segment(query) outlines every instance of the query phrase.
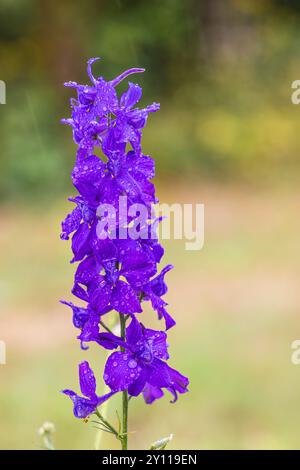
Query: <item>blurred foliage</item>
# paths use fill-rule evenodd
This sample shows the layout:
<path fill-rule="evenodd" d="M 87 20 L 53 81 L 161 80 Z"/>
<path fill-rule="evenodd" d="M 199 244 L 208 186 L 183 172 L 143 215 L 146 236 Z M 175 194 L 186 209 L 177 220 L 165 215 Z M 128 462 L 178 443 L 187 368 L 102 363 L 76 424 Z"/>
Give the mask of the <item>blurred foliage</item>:
<path fill-rule="evenodd" d="M 300 44 L 300 7 L 297 1 L 221 0 L 171 0 L 146 2 L 117 0 L 87 0 L 83 1 L 59 0 L 0 0 L 0 78 L 7 84 L 7 104 L 0 106 L 1 172 L 0 198 L 50 196 L 60 191 L 71 191 L 71 184 L 66 188 L 75 150 L 69 129 L 60 125 L 60 118 L 68 115 L 70 92 L 63 87 L 63 82 L 69 79 L 86 82 L 85 62 L 89 57 L 100 56 L 105 60 L 95 66 L 96 73 L 111 78 L 122 69 L 134 66 L 146 66 L 147 73 L 137 79 L 144 89 L 144 102 L 161 101 L 161 111 L 150 119 L 145 138 L 145 151 L 156 156 L 160 176 L 192 173 L 214 178 L 239 179 L 261 182 L 283 180 L 291 181 L 299 164 L 300 141 L 298 137 L 299 108 L 291 103 L 291 83 L 300 77 L 300 61 L 298 52 Z"/>

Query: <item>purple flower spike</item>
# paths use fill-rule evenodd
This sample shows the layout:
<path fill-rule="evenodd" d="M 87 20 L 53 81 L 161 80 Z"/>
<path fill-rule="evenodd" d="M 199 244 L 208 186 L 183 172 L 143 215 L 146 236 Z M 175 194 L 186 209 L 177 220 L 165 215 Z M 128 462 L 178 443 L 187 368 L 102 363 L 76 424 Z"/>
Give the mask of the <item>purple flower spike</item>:
<path fill-rule="evenodd" d="M 72 309 L 74 327 L 79 330 L 78 338 L 82 349 L 86 350 L 91 342 L 107 350 L 118 350 L 111 353 L 106 362 L 103 377 L 111 392 L 103 396 L 96 395 L 96 379 L 86 360 L 79 365 L 79 377 L 82 397 L 69 389 L 62 391 L 73 400 L 75 417 L 85 418 L 95 411 L 98 406 L 118 391 L 133 396 L 143 395 L 145 402 L 149 404 L 162 397 L 167 389 L 171 394 L 174 403 L 180 394 L 186 393 L 189 382 L 187 378 L 168 365 L 169 358 L 166 332 L 146 328 L 136 319 L 142 317 L 142 306 L 144 301 L 148 301 L 168 331 L 176 323 L 166 309 L 167 303 L 163 298 L 168 291 L 164 276 L 174 267 L 170 264 L 160 270 L 158 266 L 165 252 L 158 239 L 157 228 L 162 219 L 153 217 L 152 205 L 158 202 L 152 180 L 155 175 L 155 166 L 153 158 L 142 151 L 142 135 L 149 116 L 159 110 L 159 104 L 155 102 L 147 106 L 139 106 L 143 90 L 137 83 L 129 82 L 127 90 L 118 97 L 116 85 L 131 75 L 144 72 L 144 68 L 131 68 L 109 81 L 93 74 L 92 65 L 99 58 L 92 58 L 87 63 L 88 84 L 79 84 L 73 81 L 65 83 L 77 96 L 71 99 L 71 116 L 61 121 L 71 127 L 74 141 L 78 148 L 74 167 L 71 176 L 73 184 L 78 193 L 68 200 L 75 205 L 62 223 L 61 237 L 64 241 L 70 239 L 73 255 L 71 262 L 77 263 L 72 294 L 83 303 L 79 307 L 71 302 L 61 301 Z M 119 313 L 122 337 L 117 336 L 107 327 L 106 318 L 113 311 Z M 135 218 L 128 209 L 129 205 L 140 207 L 145 216 L 138 224 L 138 236 L 129 236 L 132 227 L 136 228 Z M 122 198 L 126 199 L 127 208 L 124 221 L 120 216 Z M 106 211 L 107 206 L 111 211 L 108 222 Z M 123 430 L 123 440 L 127 435 L 127 429 Z M 109 221 L 114 221 L 115 225 L 111 229 Z M 125 327 L 130 318 L 130 325 Z"/>
<path fill-rule="evenodd" d="M 86 418 L 95 411 L 98 406 L 99 406 L 112 396 L 115 393 L 113 392 L 108 393 L 102 396 L 96 396 L 96 382 L 95 377 L 87 361 L 84 361 L 79 366 L 79 376 L 80 388 L 82 393 L 86 398 L 80 396 L 71 390 L 66 389 L 61 392 L 70 397 L 73 402 L 74 406 L 74 413 L 75 417 L 80 418 Z"/>

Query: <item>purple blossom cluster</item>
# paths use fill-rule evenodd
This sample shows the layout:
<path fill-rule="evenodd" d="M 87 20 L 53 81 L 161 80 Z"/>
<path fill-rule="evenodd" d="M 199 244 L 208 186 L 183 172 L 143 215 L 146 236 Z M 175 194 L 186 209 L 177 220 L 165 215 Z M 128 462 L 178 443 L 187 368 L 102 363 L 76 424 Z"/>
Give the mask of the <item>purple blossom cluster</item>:
<path fill-rule="evenodd" d="M 93 342 L 108 350 L 116 350 L 108 357 L 102 378 L 111 391 L 103 396 L 96 395 L 96 380 L 88 362 L 84 361 L 79 366 L 79 378 L 82 397 L 71 390 L 62 391 L 73 400 L 75 417 L 85 418 L 95 411 L 97 407 L 115 393 L 127 390 L 130 396 L 137 396 L 142 393 L 146 403 L 151 403 L 164 395 L 164 389 L 168 390 L 176 402 L 178 394 L 187 392 L 188 379 L 166 363 L 169 358 L 166 332 L 146 328 L 140 320 L 144 301 L 150 302 L 159 319 L 163 319 L 166 331 L 176 324 L 166 309 L 167 304 L 163 298 L 168 289 L 164 277 L 173 266 L 167 265 L 158 274 L 158 265 L 162 258 L 164 251 L 152 229 L 157 220 L 151 218 L 151 206 L 157 202 L 154 185 L 151 181 L 155 173 L 153 158 L 142 153 L 141 144 L 142 131 L 146 124 L 148 116 L 159 109 L 159 105 L 154 103 L 144 108 L 135 107 L 143 94 L 140 85 L 129 82 L 127 91 L 118 98 L 115 87 L 129 75 L 145 71 L 138 68 L 130 69 L 111 81 L 105 81 L 102 77 L 94 78 L 91 67 L 95 59 L 89 59 L 88 72 L 92 85 L 80 85 L 71 81 L 64 85 L 75 88 L 78 97 L 71 99 L 71 118 L 62 121 L 72 127 L 74 140 L 78 147 L 75 165 L 72 174 L 72 181 L 79 194 L 70 199 L 76 206 L 62 223 L 61 239 L 68 240 L 72 233 L 73 262 L 77 264 L 72 294 L 82 301 L 84 306 L 78 306 L 66 301 L 62 302 L 73 309 L 73 325 L 81 331 L 78 336 L 82 349 L 88 349 L 88 343 Z M 142 236 L 134 240 L 118 236 L 118 231 L 125 227 L 118 227 L 115 238 L 99 237 L 97 231 L 98 218 L 97 209 L 100 204 L 111 204 L 117 208 L 121 196 L 126 196 L 129 202 L 143 204 L 149 209 L 149 220 L 140 230 L 152 232 L 150 237 Z M 124 335 L 117 335 L 104 326 L 103 317 L 113 311 L 119 312 L 129 324 Z M 97 146 L 101 152 L 101 158 L 95 154 Z"/>

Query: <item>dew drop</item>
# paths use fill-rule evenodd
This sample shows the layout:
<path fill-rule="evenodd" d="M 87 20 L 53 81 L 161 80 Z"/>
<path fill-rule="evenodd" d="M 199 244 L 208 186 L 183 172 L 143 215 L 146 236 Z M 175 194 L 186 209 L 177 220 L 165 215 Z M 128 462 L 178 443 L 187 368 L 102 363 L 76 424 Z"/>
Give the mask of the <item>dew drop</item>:
<path fill-rule="evenodd" d="M 128 363 L 128 367 L 132 369 L 136 368 L 137 367 L 137 363 L 136 361 L 132 359 L 132 361 L 131 359 Z"/>
<path fill-rule="evenodd" d="M 115 367 L 119 364 L 117 362 L 113 362 L 113 366 Z"/>

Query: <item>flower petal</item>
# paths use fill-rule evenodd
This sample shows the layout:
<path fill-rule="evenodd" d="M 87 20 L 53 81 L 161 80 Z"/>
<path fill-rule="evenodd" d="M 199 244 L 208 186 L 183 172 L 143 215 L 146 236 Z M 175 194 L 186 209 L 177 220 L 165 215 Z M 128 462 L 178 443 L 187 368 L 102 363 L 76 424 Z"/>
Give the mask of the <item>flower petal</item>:
<path fill-rule="evenodd" d="M 72 290 L 72 294 L 81 299 L 81 300 L 88 301 L 89 299 L 87 294 L 85 290 L 76 282 L 75 283 Z"/>
<path fill-rule="evenodd" d="M 154 357 L 167 360 L 169 358 L 168 349 L 167 351 L 168 346 L 166 341 L 167 337 L 166 333 L 162 331 L 158 331 L 150 329 L 145 329 L 144 332 L 144 337 L 146 341 L 150 344 L 151 344 L 151 347 Z"/>
<path fill-rule="evenodd" d="M 69 302 L 62 300 L 61 303 L 66 305 L 72 308 L 73 312 L 73 323 L 76 328 L 83 328 L 84 325 L 88 320 L 90 314 L 88 310 L 88 309 L 81 307 L 76 306 L 71 302 Z"/>
<path fill-rule="evenodd" d="M 138 156 L 132 151 L 131 151 L 127 153 L 126 157 L 126 163 L 127 171 L 134 172 L 139 172 L 149 179 L 153 178 L 155 175 L 155 164 L 154 160 L 150 156 L 144 155 L 138 155 Z"/>
<path fill-rule="evenodd" d="M 158 387 L 151 385 L 148 383 L 147 382 L 143 390 L 143 395 L 144 399 L 147 404 L 151 404 L 156 400 L 164 396 L 164 392 Z"/>
<path fill-rule="evenodd" d="M 94 374 L 87 361 L 85 361 L 80 364 L 79 365 L 79 376 L 80 388 L 83 395 L 91 399 L 95 399 L 96 397 L 96 380 Z"/>
<path fill-rule="evenodd" d="M 111 298 L 111 304 L 112 308 L 123 314 L 130 314 L 143 312 L 138 298 L 132 287 L 124 282 L 119 280 L 116 284 L 113 290 Z"/>
<path fill-rule="evenodd" d="M 138 396 L 143 390 L 145 386 L 147 378 L 147 370 L 146 368 L 142 368 L 140 375 L 135 382 L 128 386 L 128 393 L 132 396 Z"/>
<path fill-rule="evenodd" d="M 93 312 L 89 317 L 87 322 L 84 324 L 80 334 L 77 338 L 81 341 L 81 348 L 85 350 L 89 348 L 84 344 L 87 343 L 95 340 L 95 339 L 99 333 L 99 315 L 95 314 L 95 312 Z"/>
<path fill-rule="evenodd" d="M 90 415 L 95 412 L 96 408 L 102 404 L 114 394 L 114 392 L 110 392 L 102 396 L 98 397 L 94 400 L 92 400 L 81 397 L 71 390 L 66 389 L 61 392 L 70 397 L 73 402 L 74 406 L 73 412 L 76 418 L 82 419 L 86 418 Z"/>
<path fill-rule="evenodd" d="M 114 259 L 116 258 L 117 250 L 113 242 L 113 241 L 108 238 L 103 239 L 99 239 L 96 234 L 96 237 L 93 238 L 91 244 L 94 254 L 99 262 L 101 263 L 102 261 Z"/>
<path fill-rule="evenodd" d="M 142 329 L 140 324 L 133 314 L 132 316 L 130 325 L 126 328 L 126 338 L 127 342 L 129 345 L 133 345 L 135 346 L 138 341 L 140 341 L 142 337 Z"/>
<path fill-rule="evenodd" d="M 153 293 L 151 289 L 147 288 L 146 290 L 145 288 L 146 297 L 151 300 L 152 305 L 153 309 L 157 311 L 158 315 L 159 320 L 160 319 L 164 318 L 166 326 L 166 330 L 167 330 L 176 325 L 175 321 L 167 311 L 166 312 L 165 306 L 168 305 L 165 301 Z"/>
<path fill-rule="evenodd" d="M 164 280 L 164 277 L 167 272 L 174 268 L 172 265 L 167 265 L 161 272 L 161 273 L 152 280 L 150 284 L 153 292 L 156 295 L 160 297 L 167 293 L 168 288 Z"/>
<path fill-rule="evenodd" d="M 123 276 L 124 275 L 130 284 L 135 286 L 139 286 L 149 281 L 149 280 L 156 272 L 156 264 L 152 258 L 143 249 L 138 242 L 133 240 L 127 241 L 126 239 L 127 244 L 120 244 L 120 255 L 119 255 L 122 265 L 120 272 Z"/>
<path fill-rule="evenodd" d="M 62 391 L 62 393 L 70 397 L 73 402 L 74 405 L 73 412 L 76 418 L 86 418 L 95 411 L 95 410 L 97 406 L 97 402 L 78 396 L 76 393 L 71 390 L 66 389 Z"/>
<path fill-rule="evenodd" d="M 92 281 L 99 270 L 96 262 L 94 257 L 92 256 L 88 256 L 82 261 L 80 263 L 77 268 L 75 275 L 75 282 L 88 286 Z"/>
<path fill-rule="evenodd" d="M 62 227 L 61 239 L 68 240 L 70 234 L 79 228 L 82 217 L 82 213 L 81 209 L 77 205 L 74 209 L 70 214 L 68 214 L 64 221 L 63 221 L 61 225 Z"/>
<path fill-rule="evenodd" d="M 176 325 L 176 322 L 172 317 L 166 310 L 164 307 L 163 307 L 161 311 L 165 321 L 166 329 L 167 330 L 171 328 Z"/>
<path fill-rule="evenodd" d="M 95 155 L 90 155 L 84 158 L 78 158 L 72 173 L 72 178 L 74 186 L 76 187 L 81 194 L 88 194 L 91 187 L 99 182 L 104 175 L 106 167 L 103 161 Z"/>
<path fill-rule="evenodd" d="M 90 230 L 88 224 L 89 223 L 82 223 L 74 234 L 72 238 L 72 250 L 74 254 L 74 258 L 73 258 L 72 262 L 81 260 L 85 255 L 89 254 L 91 250 L 89 244 L 89 240 Z"/>
<path fill-rule="evenodd" d="M 188 378 L 184 376 L 164 362 L 158 359 L 155 359 L 152 364 L 152 372 L 148 379 L 149 384 L 161 388 L 166 388 L 173 394 L 174 398 L 173 402 L 177 400 L 177 393 L 185 393 L 188 391 L 187 387 L 189 383 Z"/>
<path fill-rule="evenodd" d="M 104 380 L 106 384 L 110 387 L 112 391 L 122 391 L 128 388 L 128 386 L 135 382 L 138 378 L 142 370 L 135 359 L 134 356 L 126 351 L 124 352 L 119 351 L 110 355 L 106 363 L 104 373 Z"/>
<path fill-rule="evenodd" d="M 106 282 L 104 276 L 98 276 L 94 281 L 89 289 L 90 301 L 91 306 L 100 314 L 105 312 L 108 306 L 111 299 L 112 293 L 112 285 Z"/>
<path fill-rule="evenodd" d="M 141 99 L 142 94 L 142 90 L 140 86 L 139 85 L 128 82 L 129 88 L 128 86 L 128 90 L 124 93 L 122 95 L 120 99 L 120 104 L 122 107 L 130 109 L 132 107 Z"/>

